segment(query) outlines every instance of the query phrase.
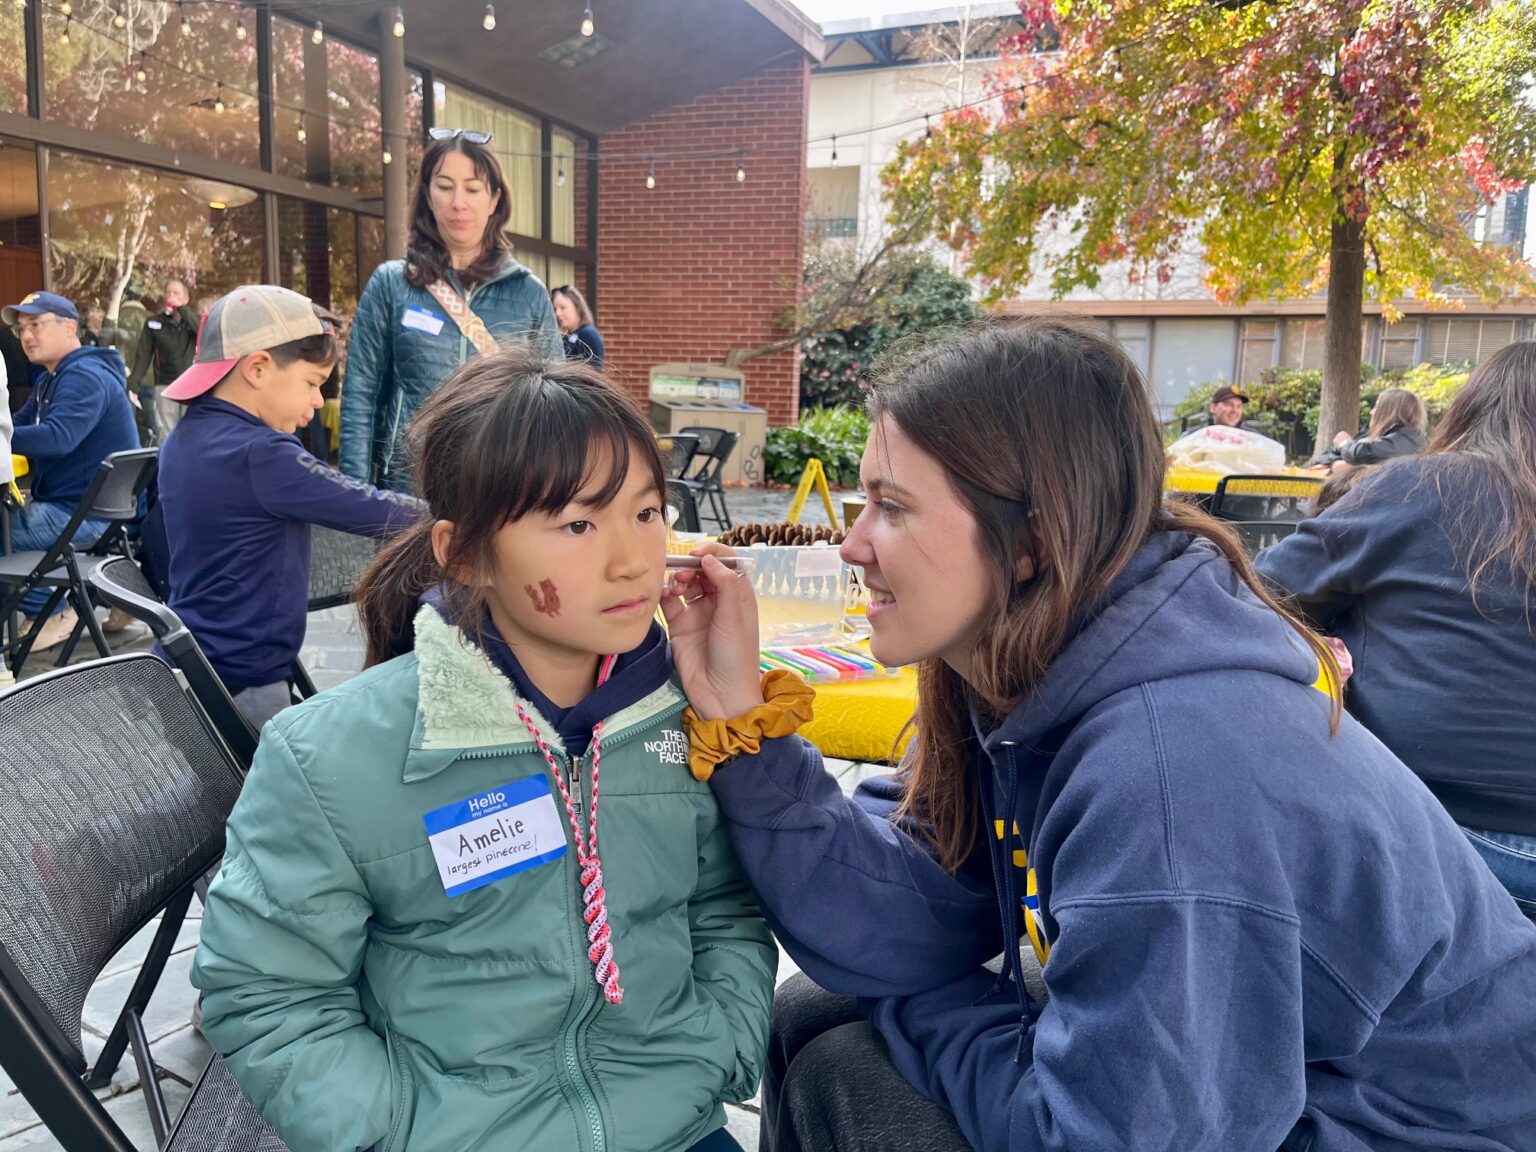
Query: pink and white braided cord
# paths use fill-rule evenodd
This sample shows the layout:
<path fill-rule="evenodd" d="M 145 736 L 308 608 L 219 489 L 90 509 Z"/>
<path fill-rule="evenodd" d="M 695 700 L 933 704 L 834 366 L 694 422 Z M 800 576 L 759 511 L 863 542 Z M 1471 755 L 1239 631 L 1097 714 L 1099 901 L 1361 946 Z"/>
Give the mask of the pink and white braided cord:
<path fill-rule="evenodd" d="M 583 914 L 589 945 L 587 956 L 594 969 L 594 976 L 607 1001 L 616 1005 L 622 1003 L 624 992 L 619 983 L 620 975 L 613 953 L 601 864 L 598 854 L 598 811 L 602 721 L 594 725 L 591 739 L 592 757 L 591 810 L 589 819 L 590 841 L 581 828 L 570 790 L 546 742 L 520 703 L 517 713 L 547 761 L 561 794 L 574 839 L 582 886 Z M 598 678 L 599 686 L 607 679 L 617 656 L 605 656 Z"/>

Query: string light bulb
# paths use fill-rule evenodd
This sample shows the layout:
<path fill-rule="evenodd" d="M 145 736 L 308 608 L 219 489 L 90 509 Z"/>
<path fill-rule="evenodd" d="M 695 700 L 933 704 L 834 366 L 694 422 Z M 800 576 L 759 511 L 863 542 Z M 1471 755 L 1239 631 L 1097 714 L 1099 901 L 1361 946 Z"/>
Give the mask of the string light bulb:
<path fill-rule="evenodd" d="M 121 29 L 126 28 L 128 21 L 120 6 L 115 9 L 112 19 L 112 24 L 114 28 Z"/>
<path fill-rule="evenodd" d="M 645 181 L 645 185 L 648 190 L 656 188 L 656 177 L 655 173 L 654 160 L 651 159 Z"/>
<path fill-rule="evenodd" d="M 496 24 L 496 16 L 493 3 L 487 3 L 485 7 L 485 13 L 482 22 L 483 30 L 490 31 L 494 31 Z"/>
<path fill-rule="evenodd" d="M 216 95 L 213 107 L 216 114 L 222 114 L 226 109 L 226 105 L 223 96 L 223 86 L 221 80 L 217 86 Z"/>
<path fill-rule="evenodd" d="M 247 39 L 247 30 L 244 21 L 244 16 L 243 11 L 237 11 L 237 15 L 235 35 L 238 40 L 243 41 Z"/>
<path fill-rule="evenodd" d="M 67 16 L 72 15 L 72 5 L 69 0 L 65 0 L 60 6 L 60 12 Z M 25 0 L 20 0 L 17 4 L 17 8 L 25 8 Z"/>
<path fill-rule="evenodd" d="M 736 170 L 735 178 L 738 183 L 745 183 L 747 174 L 746 173 L 744 154 L 739 160 Z"/>
<path fill-rule="evenodd" d="M 557 186 L 565 186 L 566 178 L 563 153 L 557 157 L 557 170 L 555 180 Z"/>
<path fill-rule="evenodd" d="M 583 16 L 580 27 L 580 32 L 583 37 L 591 37 L 595 31 L 595 24 L 590 3 L 585 6 Z"/>
<path fill-rule="evenodd" d="M 931 140 L 933 135 L 930 118 L 928 114 L 924 114 L 925 134 L 925 140 Z"/>
<path fill-rule="evenodd" d="M 191 26 L 185 11 L 184 0 L 178 0 L 178 10 L 180 18 L 180 30 L 181 34 L 186 35 L 191 32 Z"/>
<path fill-rule="evenodd" d="M 403 38 L 405 35 L 405 23 L 402 8 L 397 4 L 394 9 L 391 29 L 392 33 L 395 38 Z"/>
<path fill-rule="evenodd" d="M 307 141 L 306 116 L 305 111 L 301 110 L 299 116 L 299 123 L 296 138 L 299 143 L 304 143 Z"/>
<path fill-rule="evenodd" d="M 324 43 L 324 36 L 323 21 L 317 21 L 310 35 L 311 43 L 318 46 Z"/>
<path fill-rule="evenodd" d="M 830 166 L 835 169 L 838 167 L 837 139 L 834 134 L 831 138 L 831 149 Z"/>
<path fill-rule="evenodd" d="M 146 60 L 146 52 L 142 50 L 139 53 L 138 63 L 135 74 L 135 77 L 138 82 L 143 83 L 147 80 L 148 74 Z"/>
<path fill-rule="evenodd" d="M 383 142 L 383 146 L 381 156 L 382 163 L 387 166 L 393 163 L 393 156 L 386 136 Z"/>
<path fill-rule="evenodd" d="M 70 35 L 72 24 L 72 17 L 66 17 L 66 22 L 61 35 L 61 43 L 67 45 L 72 41 Z"/>

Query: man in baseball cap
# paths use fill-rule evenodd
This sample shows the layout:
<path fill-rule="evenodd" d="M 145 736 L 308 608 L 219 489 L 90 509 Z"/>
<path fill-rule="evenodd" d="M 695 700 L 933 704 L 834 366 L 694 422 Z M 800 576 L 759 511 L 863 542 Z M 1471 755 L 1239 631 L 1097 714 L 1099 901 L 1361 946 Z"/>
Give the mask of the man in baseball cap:
<path fill-rule="evenodd" d="M 1244 414 L 1244 406 L 1249 398 L 1236 387 L 1229 385 L 1223 385 L 1216 390 L 1208 407 L 1211 425 L 1236 427 L 1241 424 Z"/>
<path fill-rule="evenodd" d="M 0 319 L 15 330 L 27 359 L 44 370 L 25 405 L 16 413 L 10 450 L 28 458 L 33 485 L 28 503 L 13 513 L 12 540 L 16 551 L 42 551 L 52 545 L 71 518 L 107 455 L 140 447 L 121 356 L 113 349 L 81 345 L 78 310 L 72 301 L 51 292 L 33 292 L 18 303 L 0 308 Z M 56 646 L 72 633 L 78 618 L 66 599 L 35 629 L 34 652 Z M 107 522 L 88 518 L 77 527 L 72 543 L 80 547 L 96 543 Z M 47 604 L 48 589 L 30 591 L 20 605 L 34 619 Z"/>
<path fill-rule="evenodd" d="M 258 727 L 289 702 L 289 672 L 304 638 L 308 592 L 311 522 L 362 535 L 384 536 L 416 521 L 420 504 L 409 496 L 378 490 L 342 475 L 308 453 L 296 435 L 323 405 L 320 388 L 330 377 L 339 354 L 332 330 L 306 297 L 278 286 L 241 286 L 215 302 L 203 319 L 195 360 L 163 393 L 188 409 L 159 452 L 158 500 L 145 533 L 147 558 L 164 595 L 198 641 L 247 718 Z"/>

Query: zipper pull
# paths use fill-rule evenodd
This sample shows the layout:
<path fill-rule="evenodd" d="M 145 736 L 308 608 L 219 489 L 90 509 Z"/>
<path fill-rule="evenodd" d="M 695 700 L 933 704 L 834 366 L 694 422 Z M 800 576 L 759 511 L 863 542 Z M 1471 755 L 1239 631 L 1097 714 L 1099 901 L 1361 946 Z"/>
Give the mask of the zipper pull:
<path fill-rule="evenodd" d="M 581 772 L 581 757 L 572 757 L 570 762 L 569 779 L 572 796 L 573 808 L 579 821 L 584 822 L 584 795 Z"/>

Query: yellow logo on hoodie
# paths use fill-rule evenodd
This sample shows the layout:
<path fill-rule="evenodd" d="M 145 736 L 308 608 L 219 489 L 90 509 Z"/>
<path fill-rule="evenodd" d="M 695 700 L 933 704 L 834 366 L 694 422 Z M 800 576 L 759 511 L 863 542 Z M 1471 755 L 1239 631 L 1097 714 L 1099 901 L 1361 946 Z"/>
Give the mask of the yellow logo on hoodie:
<path fill-rule="evenodd" d="M 1037 959 L 1043 969 L 1049 957 L 1050 944 L 1045 931 L 1035 871 L 1028 863 L 1027 852 L 1021 847 L 1012 851 L 1012 866 L 1025 872 L 1025 893 L 1020 902 L 1024 912 L 1024 924 Z M 1001 841 L 1004 834 L 1003 821 L 995 820 L 995 836 Z M 1018 825 L 1014 822 L 1012 830 L 1015 837 L 1020 835 Z"/>

